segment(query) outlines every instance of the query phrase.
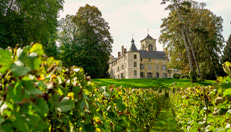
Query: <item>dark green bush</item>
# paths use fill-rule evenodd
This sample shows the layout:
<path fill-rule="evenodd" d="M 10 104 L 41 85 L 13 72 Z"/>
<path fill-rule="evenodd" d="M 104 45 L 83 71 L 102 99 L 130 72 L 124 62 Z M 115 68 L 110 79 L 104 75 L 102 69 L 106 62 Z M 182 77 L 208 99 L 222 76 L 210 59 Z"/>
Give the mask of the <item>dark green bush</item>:
<path fill-rule="evenodd" d="M 180 77 L 180 79 L 189 79 L 190 78 L 188 74 L 181 74 Z"/>
<path fill-rule="evenodd" d="M 189 74 L 192 84 L 193 83 L 197 82 L 197 73 L 194 71 L 190 71 Z"/>
<path fill-rule="evenodd" d="M 174 79 L 179 79 L 180 78 L 180 74 L 176 73 L 174 73 L 173 76 Z"/>

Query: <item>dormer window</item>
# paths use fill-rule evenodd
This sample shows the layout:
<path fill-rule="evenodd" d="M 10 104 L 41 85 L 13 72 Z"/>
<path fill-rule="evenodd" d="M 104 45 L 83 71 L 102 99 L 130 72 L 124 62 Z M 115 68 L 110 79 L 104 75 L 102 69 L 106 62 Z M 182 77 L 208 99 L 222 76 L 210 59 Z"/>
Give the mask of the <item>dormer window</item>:
<path fill-rule="evenodd" d="M 153 51 L 153 46 L 150 44 L 148 47 L 148 51 Z"/>

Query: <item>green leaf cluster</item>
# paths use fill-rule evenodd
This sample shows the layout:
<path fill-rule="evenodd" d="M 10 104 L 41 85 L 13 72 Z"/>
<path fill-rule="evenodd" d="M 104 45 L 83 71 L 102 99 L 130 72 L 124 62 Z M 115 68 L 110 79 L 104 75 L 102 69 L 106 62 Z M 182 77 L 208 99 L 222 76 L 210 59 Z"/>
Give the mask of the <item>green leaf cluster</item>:
<path fill-rule="evenodd" d="M 56 46 L 55 44 L 57 23 L 58 13 L 63 7 L 64 0 L 25 0 L 27 1 L 21 0 L 1 0 L 0 7 L 0 48 L 7 48 L 8 46 L 15 47 L 17 43 L 21 47 L 28 45 L 33 42 L 34 43 L 42 43 L 46 52 L 48 56 L 55 55 Z"/>

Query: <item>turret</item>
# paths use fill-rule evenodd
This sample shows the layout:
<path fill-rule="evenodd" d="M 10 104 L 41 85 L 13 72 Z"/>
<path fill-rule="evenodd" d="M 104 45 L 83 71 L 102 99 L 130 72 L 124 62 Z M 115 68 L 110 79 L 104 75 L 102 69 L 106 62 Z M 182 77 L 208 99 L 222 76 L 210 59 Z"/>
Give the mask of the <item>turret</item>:
<path fill-rule="evenodd" d="M 129 49 L 126 53 L 127 63 L 126 62 L 127 72 L 128 70 L 127 74 L 127 77 L 130 78 L 140 78 L 140 54 L 136 47 L 134 39 L 132 39 L 130 48 Z"/>

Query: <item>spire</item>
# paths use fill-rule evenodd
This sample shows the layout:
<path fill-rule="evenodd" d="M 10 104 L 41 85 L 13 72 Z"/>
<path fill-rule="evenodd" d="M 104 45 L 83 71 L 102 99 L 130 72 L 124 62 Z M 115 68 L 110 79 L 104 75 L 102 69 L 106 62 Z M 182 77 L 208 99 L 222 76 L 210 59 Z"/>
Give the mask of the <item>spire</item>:
<path fill-rule="evenodd" d="M 129 50 L 129 52 L 136 52 L 137 50 L 137 48 L 136 48 L 134 39 L 132 38 L 131 42 L 131 46 Z"/>

